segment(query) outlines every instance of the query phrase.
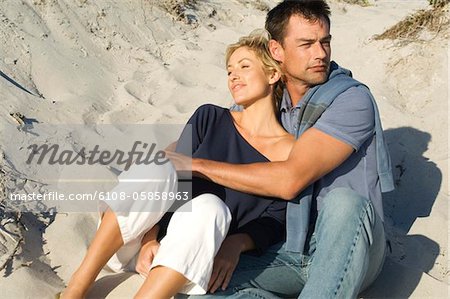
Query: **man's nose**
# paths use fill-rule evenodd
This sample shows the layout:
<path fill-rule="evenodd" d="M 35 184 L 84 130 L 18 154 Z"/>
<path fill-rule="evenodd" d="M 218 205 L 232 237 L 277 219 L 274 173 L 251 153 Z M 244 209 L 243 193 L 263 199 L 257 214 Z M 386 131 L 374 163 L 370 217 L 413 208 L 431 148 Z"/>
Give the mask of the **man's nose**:
<path fill-rule="evenodd" d="M 322 43 L 318 42 L 314 44 L 314 50 L 315 58 L 318 59 L 323 59 L 327 57 L 327 52 Z"/>

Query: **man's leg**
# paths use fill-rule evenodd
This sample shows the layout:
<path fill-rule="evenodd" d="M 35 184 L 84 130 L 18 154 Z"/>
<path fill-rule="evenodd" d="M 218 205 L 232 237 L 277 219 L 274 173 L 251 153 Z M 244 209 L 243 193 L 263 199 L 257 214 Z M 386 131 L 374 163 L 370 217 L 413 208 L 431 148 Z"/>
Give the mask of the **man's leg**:
<path fill-rule="evenodd" d="M 310 243 L 310 254 L 311 258 L 307 281 L 301 293 L 299 298 L 355 298 L 362 287 L 366 287 L 376 278 L 383 264 L 386 245 L 382 220 L 376 213 L 370 201 L 349 189 L 340 188 L 332 191 L 324 198 L 323 205 L 319 213 L 314 233 Z"/>
<path fill-rule="evenodd" d="M 282 242 L 269 248 L 267 252 L 261 256 L 254 256 L 246 254 L 242 255 L 227 290 L 199 296 L 178 295 L 174 298 L 180 299 L 185 298 L 193 299 L 226 298 L 238 299 L 245 298 L 263 298 L 267 299 L 282 298 L 292 298 L 298 296 L 304 284 L 306 275 L 305 262 L 301 255 L 297 253 L 285 252 Z"/>

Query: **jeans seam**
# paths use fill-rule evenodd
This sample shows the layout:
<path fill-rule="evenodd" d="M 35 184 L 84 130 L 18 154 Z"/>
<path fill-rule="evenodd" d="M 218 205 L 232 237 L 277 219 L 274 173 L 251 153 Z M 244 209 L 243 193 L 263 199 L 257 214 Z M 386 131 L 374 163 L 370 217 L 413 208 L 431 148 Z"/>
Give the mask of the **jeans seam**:
<path fill-rule="evenodd" d="M 359 220 L 359 224 L 358 228 L 356 232 L 356 235 L 353 241 L 353 243 L 344 268 L 343 274 L 339 280 L 338 284 L 334 293 L 336 297 L 341 287 L 345 277 L 348 272 L 348 266 L 350 263 L 353 257 L 353 253 L 356 246 L 356 244 L 359 239 L 361 235 L 363 225 L 363 221 L 364 215 L 368 213 L 368 209 L 370 206 L 370 202 L 368 202 L 363 210 L 360 215 Z"/>
<path fill-rule="evenodd" d="M 292 262 L 282 261 L 275 259 L 276 263 L 274 262 L 269 263 L 271 264 L 261 266 L 261 267 L 250 266 L 242 267 L 238 267 L 239 271 L 248 271 L 263 270 L 273 268 L 283 267 L 287 265 L 288 266 L 300 266 L 301 264 L 301 262 Z"/>
<path fill-rule="evenodd" d="M 312 262 L 311 258 L 307 258 L 309 259 L 305 262 L 304 260 L 306 260 L 303 257 L 300 263 L 300 267 L 302 274 L 304 274 L 306 281 L 309 277 L 309 268 L 312 263 Z"/>
<path fill-rule="evenodd" d="M 267 298 L 258 294 L 255 294 L 251 292 L 245 292 L 246 289 L 241 289 L 234 292 L 237 294 L 239 294 L 253 297 L 254 298 L 265 299 Z"/>

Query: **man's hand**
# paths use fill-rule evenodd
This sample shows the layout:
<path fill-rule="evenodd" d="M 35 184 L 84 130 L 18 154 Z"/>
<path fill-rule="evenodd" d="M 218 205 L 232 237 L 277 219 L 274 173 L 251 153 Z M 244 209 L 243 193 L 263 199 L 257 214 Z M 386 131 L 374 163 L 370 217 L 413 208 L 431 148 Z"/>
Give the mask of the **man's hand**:
<path fill-rule="evenodd" d="M 139 274 L 145 277 L 147 277 L 150 269 L 150 266 L 159 248 L 160 244 L 157 240 L 152 240 L 142 245 L 137 261 L 135 269 Z"/>
<path fill-rule="evenodd" d="M 243 252 L 254 248 L 253 240 L 246 234 L 236 234 L 227 237 L 223 242 L 214 260 L 213 271 L 208 286 L 208 291 L 213 294 L 220 287 L 223 291 L 227 288 L 230 281 L 239 261 L 240 255 Z"/>
<path fill-rule="evenodd" d="M 179 178 L 192 179 L 193 176 L 199 177 L 201 178 L 208 179 L 207 177 L 193 169 L 194 166 L 193 166 L 196 161 L 202 159 L 195 159 L 185 155 L 175 152 L 166 150 L 165 153 L 166 153 L 166 157 L 170 160 L 177 172 Z"/>

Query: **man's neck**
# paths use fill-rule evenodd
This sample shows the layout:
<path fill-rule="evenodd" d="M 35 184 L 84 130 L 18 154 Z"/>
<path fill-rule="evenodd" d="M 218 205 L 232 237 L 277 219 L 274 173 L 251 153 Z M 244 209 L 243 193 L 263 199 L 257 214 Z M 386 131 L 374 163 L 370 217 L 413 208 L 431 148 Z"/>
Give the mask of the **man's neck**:
<path fill-rule="evenodd" d="M 295 82 L 287 80 L 286 84 L 286 88 L 289 94 L 292 103 L 292 107 L 298 106 L 297 105 L 309 89 L 311 87 L 304 84 L 300 84 L 299 82 Z"/>

